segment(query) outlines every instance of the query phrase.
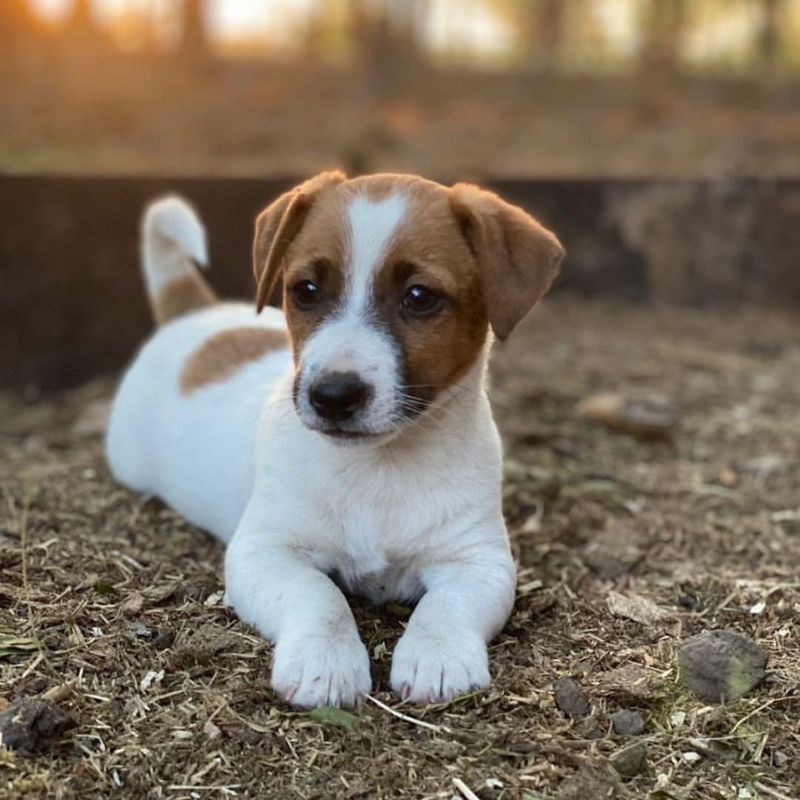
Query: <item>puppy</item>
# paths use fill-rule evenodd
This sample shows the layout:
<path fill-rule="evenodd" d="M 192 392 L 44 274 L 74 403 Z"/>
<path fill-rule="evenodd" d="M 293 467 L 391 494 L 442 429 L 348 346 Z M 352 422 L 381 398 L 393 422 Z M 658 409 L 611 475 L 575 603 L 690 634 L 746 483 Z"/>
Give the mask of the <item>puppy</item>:
<path fill-rule="evenodd" d="M 154 203 L 144 215 L 141 244 L 144 276 L 158 328 L 125 374 L 113 404 L 106 451 L 114 477 L 132 489 L 157 495 L 192 522 L 227 543 L 225 567 L 226 599 L 240 617 L 275 643 L 271 683 L 280 697 L 299 707 L 351 705 L 371 689 L 370 660 L 343 592 L 358 593 L 376 602 L 418 603 L 392 656 L 391 687 L 400 698 L 416 703 L 438 702 L 490 684 L 487 645 L 508 619 L 515 593 L 515 571 L 501 509 L 501 447 L 484 386 L 491 335 L 503 340 L 553 283 L 564 253 L 557 239 L 526 213 L 471 184 L 448 187 L 417 177 L 385 174 L 347 180 L 340 172 L 326 172 L 279 197 L 257 218 L 253 256 L 258 305 L 219 302 L 193 265 L 207 263 L 204 229 L 190 208 L 174 196 Z M 264 307 L 280 281 L 283 285 L 283 311 Z"/>

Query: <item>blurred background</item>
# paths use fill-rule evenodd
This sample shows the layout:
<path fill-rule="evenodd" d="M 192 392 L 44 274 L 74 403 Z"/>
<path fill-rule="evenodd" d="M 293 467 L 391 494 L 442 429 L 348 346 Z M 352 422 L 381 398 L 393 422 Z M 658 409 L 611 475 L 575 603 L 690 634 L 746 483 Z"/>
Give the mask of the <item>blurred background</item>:
<path fill-rule="evenodd" d="M 569 253 L 556 292 L 615 301 L 692 306 L 734 314 L 748 305 L 800 309 L 800 0 L 1 0 L 0 5 L 0 277 L 0 385 L 28 391 L 77 385 L 97 375 L 118 372 L 152 327 L 138 272 L 137 223 L 144 205 L 156 194 L 178 190 L 197 206 L 210 232 L 213 285 L 224 296 L 252 297 L 250 254 L 253 220 L 258 211 L 288 187 L 321 169 L 343 167 L 350 175 L 376 171 L 416 172 L 447 183 L 466 179 L 489 186 L 535 215 L 559 234 Z"/>
<path fill-rule="evenodd" d="M 337 163 L 356 172 L 390 169 L 460 177 L 796 175 L 800 169 L 800 3 L 795 0 L 2 0 L 0 14 L 0 169 L 9 172 L 257 176 L 302 175 Z"/>
<path fill-rule="evenodd" d="M 0 796 L 32 800 L 68 797 L 295 797 L 450 797 L 456 774 L 482 798 L 800 798 L 800 625 L 800 0 L 0 0 L 0 706 L 17 739 L 52 748 L 38 758 L 0 753 Z M 531 212 L 560 237 L 568 253 L 554 290 L 491 356 L 491 399 L 505 444 L 504 509 L 521 573 L 516 612 L 491 654 L 497 690 L 423 711 L 447 733 L 423 733 L 365 705 L 351 722 L 280 713 L 268 688 L 265 649 L 221 608 L 221 552 L 153 498 L 135 498 L 111 481 L 102 451 L 111 398 L 123 368 L 154 329 L 138 264 L 138 226 L 144 205 L 163 192 L 180 192 L 196 206 L 210 234 L 212 287 L 223 297 L 252 297 L 251 244 L 255 216 L 266 204 L 307 176 L 336 165 L 353 174 L 386 170 L 414 172 L 445 182 L 475 180 Z M 748 635 L 740 646 L 686 651 L 720 666 L 712 688 L 770 657 L 765 684 L 735 703 L 712 707 L 681 688 L 677 665 L 679 642 L 710 627 Z M 384 700 L 391 642 L 408 616 L 402 605 L 377 612 L 357 609 Z M 568 676 L 583 719 L 565 720 L 552 687 Z M 645 737 L 617 737 L 617 713 L 638 718 Z"/>

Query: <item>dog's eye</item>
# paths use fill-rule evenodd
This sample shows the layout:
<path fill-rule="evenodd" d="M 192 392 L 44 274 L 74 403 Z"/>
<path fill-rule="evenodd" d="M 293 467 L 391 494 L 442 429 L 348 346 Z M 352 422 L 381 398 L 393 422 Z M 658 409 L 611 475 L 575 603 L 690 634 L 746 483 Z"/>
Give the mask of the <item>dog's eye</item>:
<path fill-rule="evenodd" d="M 415 316 L 427 316 L 433 314 L 441 308 L 443 301 L 443 297 L 431 289 L 422 285 L 417 284 L 410 287 L 406 292 L 402 301 L 402 305 L 405 310 Z"/>
<path fill-rule="evenodd" d="M 320 300 L 321 294 L 319 286 L 315 283 L 309 280 L 300 280 L 291 287 L 291 293 L 296 305 L 302 308 L 306 308 L 314 305 Z"/>

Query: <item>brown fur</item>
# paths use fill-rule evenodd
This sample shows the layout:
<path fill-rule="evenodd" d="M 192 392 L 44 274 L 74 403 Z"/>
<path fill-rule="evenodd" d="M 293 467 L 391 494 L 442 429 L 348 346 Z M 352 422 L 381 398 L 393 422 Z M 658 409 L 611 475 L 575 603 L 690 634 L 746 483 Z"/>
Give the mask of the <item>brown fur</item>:
<path fill-rule="evenodd" d="M 494 194 L 469 184 L 456 184 L 451 191 L 452 208 L 479 263 L 490 323 L 495 335 L 503 341 L 547 291 L 557 276 L 565 251 L 556 237 L 520 208 L 510 205 Z"/>
<path fill-rule="evenodd" d="M 266 304 L 281 275 L 287 249 L 303 226 L 307 215 L 324 190 L 345 180 L 344 174 L 336 170 L 322 173 L 291 190 L 283 194 L 261 213 L 256 221 L 256 231 L 253 249 L 253 269 L 257 284 L 257 308 L 259 312 Z"/>
<path fill-rule="evenodd" d="M 244 326 L 221 331 L 208 339 L 188 357 L 180 376 L 180 386 L 182 394 L 189 394 L 208 385 L 220 382 L 228 378 L 247 363 L 258 359 L 267 352 L 283 348 L 289 345 L 284 331 L 254 326 Z"/>
<path fill-rule="evenodd" d="M 345 266 L 349 260 L 349 244 L 346 239 L 347 223 L 345 196 L 339 192 L 328 192 L 318 197 L 308 214 L 304 225 L 287 251 L 284 278 L 284 291 L 283 306 L 287 321 L 294 356 L 296 361 L 306 340 L 329 313 L 336 308 L 344 289 L 345 279 Z M 301 280 L 312 280 L 319 286 L 323 294 L 323 300 L 319 305 L 307 310 L 298 310 L 291 298 L 291 288 Z"/>
<path fill-rule="evenodd" d="M 171 320 L 189 312 L 218 303 L 217 297 L 201 276 L 193 272 L 184 277 L 170 282 L 163 287 L 151 300 L 152 311 L 157 324 L 162 325 Z"/>
<path fill-rule="evenodd" d="M 375 281 L 375 299 L 382 317 L 398 343 L 402 354 L 404 391 L 423 405 L 461 378 L 472 367 L 484 346 L 488 331 L 488 320 L 478 265 L 465 240 L 450 206 L 450 190 L 432 182 L 417 179 L 402 182 L 401 187 L 408 199 L 407 214 L 386 250 L 384 265 L 379 268 Z M 442 310 L 429 318 L 417 319 L 397 311 L 408 288 L 420 283 L 445 296 L 445 304 Z"/>

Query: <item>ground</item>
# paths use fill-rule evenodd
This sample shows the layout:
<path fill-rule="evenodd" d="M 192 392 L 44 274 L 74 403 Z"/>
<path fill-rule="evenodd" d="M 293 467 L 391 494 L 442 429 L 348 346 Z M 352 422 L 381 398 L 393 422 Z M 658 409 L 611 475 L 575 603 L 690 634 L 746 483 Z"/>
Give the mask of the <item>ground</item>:
<path fill-rule="evenodd" d="M 800 627 L 800 319 L 754 310 L 724 317 L 708 312 L 588 304 L 561 297 L 546 301 L 519 333 L 494 352 L 492 396 L 507 446 L 506 513 L 520 569 L 518 600 L 509 624 L 491 646 L 492 688 L 438 707 L 402 707 L 387 690 L 391 652 L 410 610 L 397 605 L 378 610 L 354 599 L 360 628 L 373 657 L 376 700 L 413 718 L 410 722 L 369 701 L 351 715 L 297 713 L 276 699 L 268 683 L 271 648 L 222 606 L 221 547 L 152 498 L 135 496 L 111 482 L 103 458 L 97 420 L 111 383 L 104 379 L 67 394 L 22 402 L 5 396 L 0 407 L 0 568 L 0 708 L 21 698 L 45 697 L 74 721 L 33 755 L 0 749 L 0 797 L 253 798 L 470 798 L 598 798 L 797 798 L 800 794 Z M 682 688 L 677 672 L 677 648 L 691 634 L 727 627 L 751 637 L 769 654 L 768 675 L 762 684 L 728 706 L 705 703 Z M 666 438 L 643 439 L 610 430 L 577 414 L 576 403 L 602 390 L 660 393 L 674 409 L 675 423 Z M 590 715 L 570 720 L 554 703 L 553 683 L 568 676 L 577 681 L 591 706 Z M 639 711 L 647 721 L 644 734 L 627 740 L 614 733 L 608 718 L 620 708 Z M 635 740 L 647 758 L 622 780 L 615 754 Z"/>

